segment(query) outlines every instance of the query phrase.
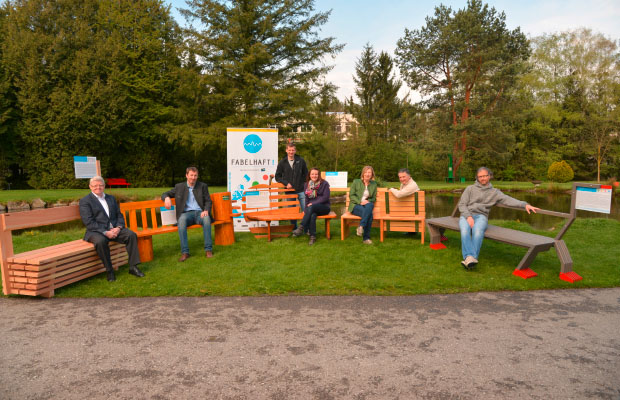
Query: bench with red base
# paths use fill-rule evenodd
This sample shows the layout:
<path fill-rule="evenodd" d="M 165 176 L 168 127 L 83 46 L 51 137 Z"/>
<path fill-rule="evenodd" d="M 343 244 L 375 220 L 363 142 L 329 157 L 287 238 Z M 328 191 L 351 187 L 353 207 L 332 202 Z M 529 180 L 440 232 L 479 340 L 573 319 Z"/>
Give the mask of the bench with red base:
<path fill-rule="evenodd" d="M 485 233 L 485 238 L 517 246 L 527 248 L 526 253 L 512 274 L 526 279 L 538 276 L 530 267 L 538 253 L 554 248 L 561 264 L 560 279 L 572 283 L 583 278 L 572 270 L 573 262 L 566 244 L 562 238 L 576 218 L 576 186 L 592 186 L 592 184 L 573 183 L 570 213 L 558 212 L 540 209 L 537 213 L 564 218 L 567 220 L 562 228 L 554 238 L 497 226 L 489 224 Z M 457 218 L 458 204 L 450 216 L 430 219 L 425 220 L 431 238 L 430 247 L 435 250 L 445 249 L 447 247 L 441 243 L 445 229 L 460 231 L 459 224 L 459 216 Z M 514 208 L 522 211 L 524 209 Z M 499 207 L 512 208 L 503 206 Z"/>

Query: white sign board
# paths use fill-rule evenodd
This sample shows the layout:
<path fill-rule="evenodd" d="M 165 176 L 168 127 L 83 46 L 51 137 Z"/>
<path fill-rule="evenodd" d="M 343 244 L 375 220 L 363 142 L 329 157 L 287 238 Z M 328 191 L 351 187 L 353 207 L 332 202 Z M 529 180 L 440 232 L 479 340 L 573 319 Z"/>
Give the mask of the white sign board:
<path fill-rule="evenodd" d="M 575 208 L 577 209 L 608 214 L 611 212 L 612 186 L 602 185 L 599 187 L 594 187 L 576 186 L 576 193 Z"/>
<path fill-rule="evenodd" d="M 97 175 L 97 162 L 96 157 L 78 156 L 74 156 L 74 161 L 75 179 L 89 179 Z"/>
<path fill-rule="evenodd" d="M 160 207 L 161 221 L 162 226 L 167 225 L 173 225 L 177 223 L 176 215 L 175 206 L 171 206 L 170 210 L 165 207 Z"/>
<path fill-rule="evenodd" d="M 329 184 L 331 188 L 347 188 L 348 171 L 332 172 L 334 171 L 325 171 L 325 179 Z"/>
<path fill-rule="evenodd" d="M 227 184 L 228 190 L 231 194 L 233 207 L 237 206 L 241 212 L 242 194 L 252 186 L 259 184 L 269 184 L 269 175 L 274 175 L 277 167 L 278 158 L 278 130 L 267 128 L 227 128 Z M 256 223 L 247 223 L 241 215 L 233 218 L 235 231 L 248 231 L 250 226 L 256 226 Z M 260 201 L 264 199 L 251 199 Z"/>

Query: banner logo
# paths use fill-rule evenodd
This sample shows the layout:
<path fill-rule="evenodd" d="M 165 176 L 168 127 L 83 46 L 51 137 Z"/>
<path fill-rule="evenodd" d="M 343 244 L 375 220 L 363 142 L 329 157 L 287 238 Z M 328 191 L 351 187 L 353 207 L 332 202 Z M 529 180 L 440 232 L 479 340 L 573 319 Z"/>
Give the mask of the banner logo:
<path fill-rule="evenodd" d="M 252 154 L 256 153 L 261 150 L 262 146 L 262 140 L 258 135 L 254 134 L 249 134 L 251 135 L 246 136 L 243 142 L 244 149 L 249 153 L 253 153 Z"/>

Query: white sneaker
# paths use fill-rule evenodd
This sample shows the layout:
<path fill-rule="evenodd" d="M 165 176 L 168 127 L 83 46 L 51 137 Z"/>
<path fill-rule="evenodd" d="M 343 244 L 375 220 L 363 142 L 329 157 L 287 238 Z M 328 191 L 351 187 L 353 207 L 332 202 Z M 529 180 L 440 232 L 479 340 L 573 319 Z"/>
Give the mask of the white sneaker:
<path fill-rule="evenodd" d="M 364 239 L 363 244 L 369 244 L 367 245 L 373 244 L 372 240 L 368 239 L 366 240 L 365 241 Z"/>
<path fill-rule="evenodd" d="M 467 256 L 466 258 L 462 263 L 466 269 L 471 269 L 477 265 L 478 261 L 477 259 L 476 259 L 472 256 Z"/>
<path fill-rule="evenodd" d="M 357 236 L 360 236 L 360 238 L 363 234 L 363 228 L 362 226 L 358 226 L 356 232 Z"/>

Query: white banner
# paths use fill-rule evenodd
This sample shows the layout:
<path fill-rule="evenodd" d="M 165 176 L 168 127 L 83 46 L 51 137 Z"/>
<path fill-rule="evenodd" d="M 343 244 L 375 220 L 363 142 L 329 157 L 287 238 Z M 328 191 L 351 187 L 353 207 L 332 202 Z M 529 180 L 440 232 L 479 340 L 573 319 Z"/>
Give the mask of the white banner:
<path fill-rule="evenodd" d="M 97 175 L 97 162 L 96 157 L 80 156 L 74 156 L 74 161 L 75 179 L 89 179 Z"/>
<path fill-rule="evenodd" d="M 275 175 L 278 159 L 278 130 L 265 128 L 227 128 L 227 180 L 228 190 L 231 194 L 233 207 L 240 207 L 237 211 L 241 212 L 242 196 L 244 191 L 257 184 L 269 184 L 269 175 Z M 250 225 L 240 216 L 234 218 L 234 225 L 235 231 L 248 231 Z"/>

